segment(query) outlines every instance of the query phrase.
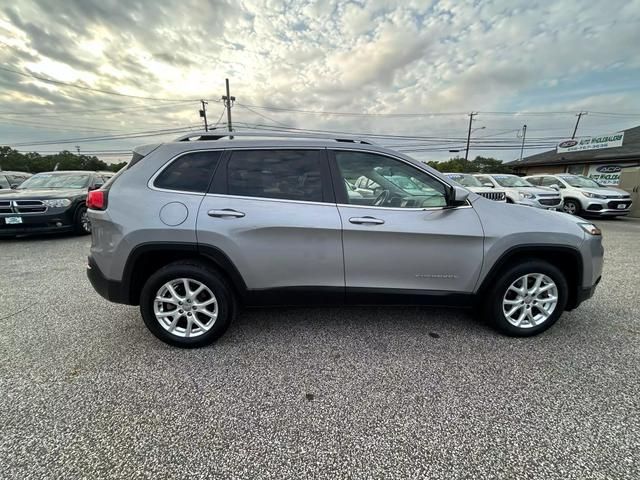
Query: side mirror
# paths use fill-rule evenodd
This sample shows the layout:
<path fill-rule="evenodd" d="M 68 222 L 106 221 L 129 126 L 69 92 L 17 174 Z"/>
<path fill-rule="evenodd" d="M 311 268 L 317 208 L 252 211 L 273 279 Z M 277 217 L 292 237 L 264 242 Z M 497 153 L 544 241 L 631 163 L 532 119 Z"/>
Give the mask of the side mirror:
<path fill-rule="evenodd" d="M 561 190 L 560 189 L 560 186 L 557 184 L 552 184 L 554 185 L 549 186 L 553 189 L 557 191 Z"/>
<path fill-rule="evenodd" d="M 96 184 L 89 187 L 89 191 L 100 189 L 103 185 L 104 184 Z"/>
<path fill-rule="evenodd" d="M 492 188 L 494 188 L 494 185 L 492 183 L 488 182 L 484 182 L 481 184 L 485 187 Z"/>
<path fill-rule="evenodd" d="M 469 195 L 469 191 L 462 187 L 454 186 L 452 189 L 452 196 L 451 194 L 452 206 L 458 206 L 464 204 L 467 200 Z"/>

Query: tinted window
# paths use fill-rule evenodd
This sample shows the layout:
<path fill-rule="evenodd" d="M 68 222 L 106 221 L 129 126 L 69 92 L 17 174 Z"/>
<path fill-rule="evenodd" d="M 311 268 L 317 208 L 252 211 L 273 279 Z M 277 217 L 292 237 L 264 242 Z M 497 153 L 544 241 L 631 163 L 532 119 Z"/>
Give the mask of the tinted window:
<path fill-rule="evenodd" d="M 440 207 L 446 206 L 446 186 L 426 173 L 401 161 L 389 157 L 361 152 L 335 151 L 336 161 L 341 174 L 346 181 L 357 184 L 356 190 L 347 192 L 348 203 L 353 204 L 384 207 L 415 208 Z"/>
<path fill-rule="evenodd" d="M 156 187 L 165 189 L 195 192 L 206 192 L 213 174 L 221 156 L 221 152 L 216 151 L 214 152 L 209 151 L 205 152 L 197 152 L 189 153 L 180 157 L 173 162 L 165 169 L 161 173 L 156 179 L 154 183 Z"/>
<path fill-rule="evenodd" d="M 233 153 L 228 165 L 228 193 L 233 195 L 319 202 L 323 200 L 320 159 L 319 151 L 309 150 L 255 150 L 253 151 L 238 151 Z"/>

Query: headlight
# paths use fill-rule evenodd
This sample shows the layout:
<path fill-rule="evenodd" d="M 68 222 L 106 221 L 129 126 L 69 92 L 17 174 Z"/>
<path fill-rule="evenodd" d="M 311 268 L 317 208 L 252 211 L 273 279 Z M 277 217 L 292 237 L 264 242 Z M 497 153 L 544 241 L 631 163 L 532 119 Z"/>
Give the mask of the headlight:
<path fill-rule="evenodd" d="M 601 235 L 601 231 L 598 227 L 591 223 L 579 223 L 579 226 L 586 232 L 591 235 Z"/>
<path fill-rule="evenodd" d="M 51 199 L 49 200 L 43 200 L 44 205 L 51 208 L 58 208 L 70 206 L 71 202 L 69 199 Z"/>
<path fill-rule="evenodd" d="M 606 199 L 606 196 L 592 193 L 588 192 L 581 192 L 582 194 L 583 195 L 589 198 Z"/>
<path fill-rule="evenodd" d="M 534 199 L 535 197 L 535 195 L 531 193 L 525 192 L 519 192 L 519 195 L 520 199 Z"/>

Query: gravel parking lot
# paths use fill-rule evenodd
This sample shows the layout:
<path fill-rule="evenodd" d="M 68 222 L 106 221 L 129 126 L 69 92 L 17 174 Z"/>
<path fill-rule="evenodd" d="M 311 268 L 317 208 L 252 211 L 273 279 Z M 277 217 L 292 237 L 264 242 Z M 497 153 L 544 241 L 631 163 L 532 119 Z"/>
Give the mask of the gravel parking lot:
<path fill-rule="evenodd" d="M 219 343 L 201 350 L 181 350 L 165 346 L 146 330 L 136 308 L 107 303 L 93 291 L 85 276 L 85 260 L 90 240 L 86 237 L 56 237 L 0 240 L 0 459 L 0 478 L 337 478 L 477 478 L 640 479 L 640 220 L 623 219 L 597 222 L 605 232 L 606 263 L 603 280 L 594 298 L 563 317 L 553 329 L 535 338 L 517 339 L 500 336 L 464 311 L 420 308 L 292 308 L 244 311 Z"/>

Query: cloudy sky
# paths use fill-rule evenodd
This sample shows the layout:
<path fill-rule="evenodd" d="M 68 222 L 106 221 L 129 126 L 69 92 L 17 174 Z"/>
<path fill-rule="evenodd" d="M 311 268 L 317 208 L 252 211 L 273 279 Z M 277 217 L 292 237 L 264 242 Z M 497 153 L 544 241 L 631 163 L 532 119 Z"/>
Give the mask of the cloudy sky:
<path fill-rule="evenodd" d="M 519 155 L 518 129 L 527 124 L 527 153 L 534 153 L 572 133 L 578 111 L 588 111 L 577 133 L 584 135 L 608 133 L 640 124 L 640 0 L 486 1 L 409 1 L 379 0 L 350 2 L 181 0 L 0 0 L 0 144 L 13 145 L 22 151 L 50 152 L 65 149 L 99 153 L 104 160 L 117 160 L 134 145 L 170 139 L 183 130 L 200 128 L 199 99 L 207 99 L 209 123 L 222 125 L 226 118 L 220 99 L 227 77 L 237 101 L 231 112 L 238 129 L 269 126 L 422 137 L 400 142 L 422 159 L 447 159 L 450 149 L 464 148 L 469 112 L 477 111 L 470 157 L 481 153 L 510 161 Z M 384 137 L 379 143 L 398 144 L 398 140 Z M 108 138 L 137 133 L 135 138 Z"/>

